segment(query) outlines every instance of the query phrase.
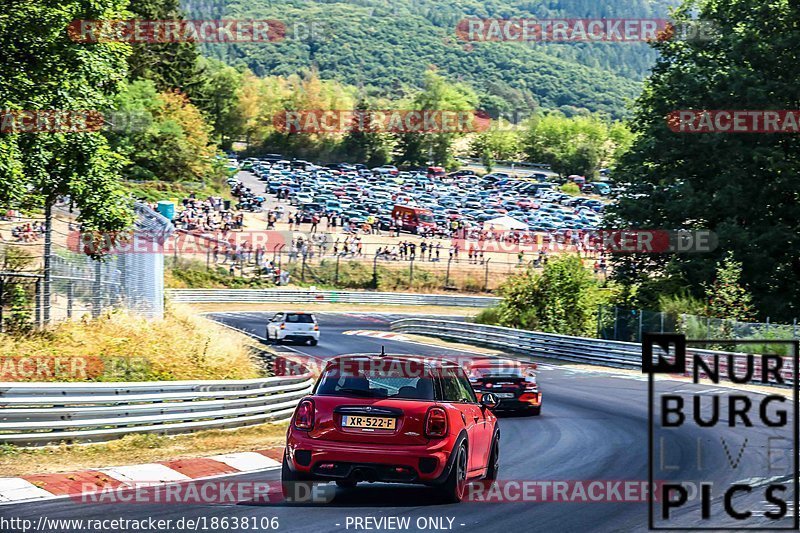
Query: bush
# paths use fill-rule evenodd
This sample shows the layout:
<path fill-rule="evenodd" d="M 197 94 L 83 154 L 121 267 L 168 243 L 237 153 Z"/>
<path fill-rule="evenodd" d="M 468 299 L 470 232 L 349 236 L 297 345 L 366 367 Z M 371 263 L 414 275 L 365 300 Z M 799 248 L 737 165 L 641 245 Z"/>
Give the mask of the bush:
<path fill-rule="evenodd" d="M 500 322 L 500 312 L 499 307 L 491 307 L 481 310 L 473 319 L 474 323 L 489 325 L 498 325 Z"/>
<path fill-rule="evenodd" d="M 483 311 L 476 319 L 484 323 L 490 323 L 502 326 L 568 335 L 591 336 L 596 332 L 598 306 L 608 301 L 609 295 L 603 291 L 597 280 L 583 265 L 582 260 L 577 256 L 571 255 L 557 258 L 548 262 L 541 274 L 530 270 L 511 277 L 502 285 L 499 291 L 504 300 L 495 308 Z"/>
<path fill-rule="evenodd" d="M 580 189 L 577 184 L 572 182 L 564 183 L 560 188 L 562 192 L 575 196 L 580 194 Z"/>

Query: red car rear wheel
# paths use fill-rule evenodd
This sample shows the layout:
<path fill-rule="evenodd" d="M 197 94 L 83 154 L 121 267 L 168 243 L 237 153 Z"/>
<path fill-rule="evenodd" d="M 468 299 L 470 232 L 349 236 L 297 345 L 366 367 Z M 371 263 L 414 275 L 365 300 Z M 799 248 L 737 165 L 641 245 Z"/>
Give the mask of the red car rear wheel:
<path fill-rule="evenodd" d="M 440 486 L 439 491 L 444 501 L 448 503 L 459 503 L 463 498 L 466 486 L 467 464 L 467 448 L 466 444 L 462 442 L 454 453 L 456 454 L 449 474 L 443 485 Z"/>
<path fill-rule="evenodd" d="M 284 454 L 281 473 L 281 483 L 282 493 L 285 501 L 290 502 L 298 501 L 311 494 L 310 486 L 310 482 L 306 481 L 304 476 L 291 470 L 289 466 L 287 454 Z"/>

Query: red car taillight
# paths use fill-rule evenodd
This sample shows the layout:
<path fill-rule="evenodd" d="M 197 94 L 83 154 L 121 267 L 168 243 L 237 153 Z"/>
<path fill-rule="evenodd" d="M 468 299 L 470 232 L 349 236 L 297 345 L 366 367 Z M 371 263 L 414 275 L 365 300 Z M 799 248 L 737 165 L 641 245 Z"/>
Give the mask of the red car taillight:
<path fill-rule="evenodd" d="M 447 415 L 444 409 L 440 407 L 432 407 L 427 411 L 425 422 L 425 435 L 429 438 L 441 438 L 446 436 L 448 431 Z"/>
<path fill-rule="evenodd" d="M 527 402 L 535 404 L 540 404 L 540 397 L 538 393 L 533 393 L 525 392 L 517 399 L 521 402 Z"/>
<path fill-rule="evenodd" d="M 299 403 L 296 411 L 294 424 L 297 429 L 308 430 L 312 429 L 314 422 L 314 403 L 309 399 L 305 399 Z"/>

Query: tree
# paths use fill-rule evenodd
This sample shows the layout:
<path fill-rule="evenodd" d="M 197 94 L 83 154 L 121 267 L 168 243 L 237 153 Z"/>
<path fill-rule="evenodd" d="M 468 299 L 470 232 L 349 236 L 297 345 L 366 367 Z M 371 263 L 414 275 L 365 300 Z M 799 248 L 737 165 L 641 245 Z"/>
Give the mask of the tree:
<path fill-rule="evenodd" d="M 18 3 L 0 15 L 0 69 L 4 74 L 0 79 L 0 109 L 69 112 L 99 111 L 107 109 L 118 85 L 125 78 L 130 47 L 124 43 L 105 42 L 86 44 L 71 41 L 67 29 L 74 20 L 110 20 L 123 18 L 124 0 L 64 0 L 58 3 L 46 2 Z M 0 158 L 0 201 L 9 206 L 39 207 L 44 209 L 46 229 L 44 263 L 44 321 L 48 322 L 51 281 L 50 262 L 51 208 L 59 196 L 69 196 L 79 213 L 79 221 L 89 230 L 120 231 L 132 222 L 132 211 L 125 195 L 118 185 L 121 158 L 111 151 L 102 132 L 79 129 L 75 131 L 54 130 L 36 133 L 17 133 L 2 139 L 3 154 Z"/>
<path fill-rule="evenodd" d="M 694 296 L 701 296 L 704 287 L 716 277 L 716 264 L 730 252 L 742 263 L 741 280 L 751 291 L 755 307 L 763 314 L 789 321 L 800 309 L 800 204 L 797 200 L 800 195 L 800 139 L 797 135 L 773 134 L 674 133 L 664 120 L 672 111 L 688 109 L 798 109 L 796 66 L 800 49 L 795 45 L 800 37 L 800 7 L 789 1 L 765 3 L 752 0 L 707 1 L 699 4 L 697 19 L 717 29 L 704 40 L 665 40 L 654 44 L 660 57 L 635 107 L 635 119 L 631 122 L 636 138 L 614 173 L 617 179 L 634 184 L 610 214 L 608 223 L 621 228 L 707 229 L 715 232 L 719 243 L 717 249 L 709 253 L 648 255 L 640 254 L 616 257 L 614 270 L 625 283 L 634 283 L 669 270 L 683 277 Z M 688 7 L 675 12 L 677 21 L 690 22 Z"/>
<path fill-rule="evenodd" d="M 483 159 L 487 156 L 492 160 L 515 160 L 520 151 L 519 137 L 518 132 L 512 129 L 512 125 L 502 119 L 500 119 L 487 130 L 474 135 L 470 143 L 470 151 L 474 157 L 479 157 Z"/>
<path fill-rule="evenodd" d="M 609 165 L 630 142 L 631 134 L 625 126 L 619 123 L 611 122 L 600 116 L 583 116 L 567 117 L 557 111 L 533 117 L 523 124 L 521 146 L 529 161 L 548 163 L 558 173 L 565 176 L 575 174 L 590 177 L 594 175 L 601 165 Z"/>
<path fill-rule="evenodd" d="M 114 147 L 132 163 L 125 168 L 125 174 L 129 179 L 159 180 L 169 182 L 208 182 L 216 173 L 213 163 L 216 148 L 211 138 L 211 129 L 198 109 L 182 94 L 175 91 L 158 92 L 154 82 L 147 80 L 139 80 L 124 86 L 116 100 L 117 108 L 125 113 L 140 116 L 139 127 L 110 134 Z"/>
<path fill-rule="evenodd" d="M 737 321 L 747 321 L 753 319 L 752 297 L 741 283 L 741 277 L 742 263 L 735 260 L 733 253 L 729 252 L 717 266 L 715 279 L 711 285 L 706 288 L 706 292 L 708 300 L 708 308 L 711 315 L 715 317 Z"/>
<path fill-rule="evenodd" d="M 465 134 L 456 128 L 448 129 L 443 122 L 435 124 L 439 130 L 435 132 L 418 132 L 414 131 L 402 133 L 397 136 L 397 159 L 399 163 L 415 166 L 422 166 L 429 163 L 452 168 L 455 164 L 452 148 L 453 143 Z M 415 95 L 406 108 L 419 111 L 442 111 L 462 113 L 474 113 L 478 99 L 474 91 L 465 85 L 449 82 L 432 69 L 425 72 L 423 90 Z"/>
<path fill-rule="evenodd" d="M 239 105 L 243 82 L 243 74 L 234 68 L 212 59 L 205 59 L 201 61 L 205 75 L 202 79 L 202 85 L 191 92 L 196 96 L 191 101 L 208 116 L 213 133 L 213 137 L 218 140 L 221 150 L 231 151 L 233 142 L 245 133 L 245 120 Z"/>
<path fill-rule="evenodd" d="M 586 336 L 594 334 L 596 326 L 596 316 L 598 305 L 604 300 L 597 279 L 584 267 L 581 259 L 574 255 L 565 255 L 548 262 L 541 274 L 531 270 L 511 277 L 500 287 L 499 292 L 503 299 L 499 306 L 489 314 L 495 317 L 499 325 L 545 332 Z"/>
<path fill-rule="evenodd" d="M 129 64 L 130 70 L 129 76 L 130 80 L 148 79 L 154 82 L 159 91 L 179 90 L 192 96 L 193 101 L 204 107 L 213 105 L 202 100 L 208 97 L 203 86 L 207 81 L 208 74 L 204 70 L 205 63 L 199 62 L 200 55 L 196 43 L 190 42 L 177 42 L 173 43 L 133 43 Z M 136 0 L 130 2 L 129 7 L 137 20 L 177 20 L 185 18 L 179 0 Z"/>
<path fill-rule="evenodd" d="M 389 159 L 389 148 L 387 135 L 373 130 L 373 125 L 370 120 L 371 107 L 365 98 L 361 98 L 355 109 L 357 114 L 353 121 L 354 126 L 345 136 L 342 142 L 342 150 L 347 160 L 364 163 L 369 167 L 376 167 L 387 163 Z M 359 121 L 359 114 L 365 118 Z"/>

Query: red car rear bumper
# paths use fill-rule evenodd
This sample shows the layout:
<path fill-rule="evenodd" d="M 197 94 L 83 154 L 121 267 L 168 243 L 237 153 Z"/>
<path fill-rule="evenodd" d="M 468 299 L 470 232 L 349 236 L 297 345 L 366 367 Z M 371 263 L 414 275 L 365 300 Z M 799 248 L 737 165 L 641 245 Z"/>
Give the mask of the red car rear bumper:
<path fill-rule="evenodd" d="M 426 445 L 382 445 L 333 441 L 309 438 L 303 431 L 293 429 L 289 432 L 286 448 L 289 466 L 294 471 L 310 479 L 329 480 L 353 478 L 354 476 L 373 481 L 388 481 L 416 483 L 430 483 L 440 481 L 449 470 L 449 461 L 453 445 L 450 438 L 433 441 Z"/>

